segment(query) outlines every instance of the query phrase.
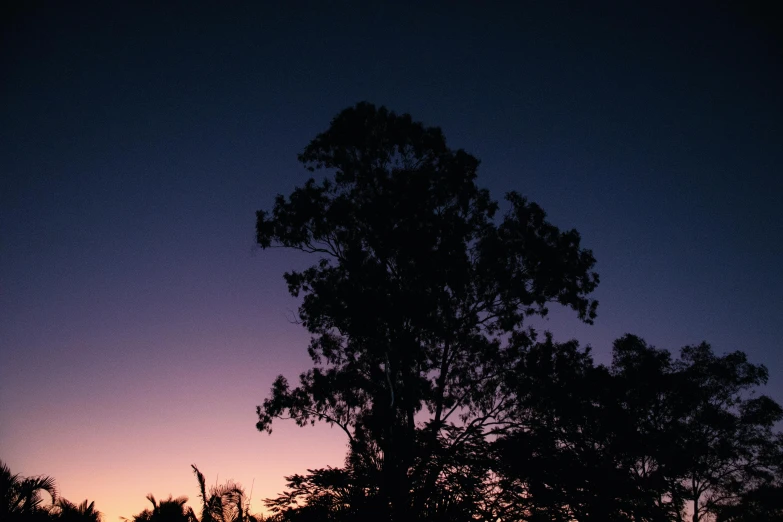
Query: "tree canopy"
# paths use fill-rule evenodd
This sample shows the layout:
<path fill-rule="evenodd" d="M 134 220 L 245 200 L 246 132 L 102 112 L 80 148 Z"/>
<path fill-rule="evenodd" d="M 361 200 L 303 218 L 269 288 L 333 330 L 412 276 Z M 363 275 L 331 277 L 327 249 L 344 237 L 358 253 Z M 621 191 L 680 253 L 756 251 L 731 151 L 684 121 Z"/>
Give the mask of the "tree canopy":
<path fill-rule="evenodd" d="M 271 433 L 274 419 L 289 418 L 302 426 L 320 421 L 342 428 L 349 446 L 344 467 L 319 469 L 287 477 L 289 491 L 267 501 L 277 520 L 361 520 L 371 514 L 377 520 L 670 521 L 689 516 L 695 521 L 730 517 L 742 504 L 756 508 L 780 486 L 781 438 L 773 429 L 782 409 L 768 397 L 752 395 L 768 379 L 766 368 L 751 364 L 740 351 L 717 357 L 707 343 L 683 348 L 678 359 L 630 334 L 614 343 L 612 366 L 595 365 L 590 352 L 575 341 L 560 343 L 530 327 L 529 317 L 545 316 L 552 305 L 572 309 L 579 320 L 592 324 L 598 304 L 591 296 L 599 281 L 592 252 L 582 247 L 579 233 L 551 225 L 541 207 L 512 191 L 501 204 L 476 183 L 479 161 L 467 152 L 449 148 L 441 130 L 365 102 L 342 111 L 298 156 L 308 171 L 320 173 L 286 196 L 278 195 L 271 210 L 257 212 L 257 243 L 263 248 L 289 248 L 314 255 L 310 268 L 284 273 L 290 294 L 302 298 L 298 318 L 311 335 L 308 351 L 313 363 L 292 386 L 283 375 L 274 380 L 270 396 L 258 408 L 257 429 Z"/>
<path fill-rule="evenodd" d="M 588 296 L 598 283 L 591 252 L 580 247 L 580 235 L 574 230 L 563 232 L 548 222 L 542 208 L 511 191 L 506 197 L 509 208 L 501 220 L 494 219 L 500 205 L 475 183 L 479 161 L 465 151 L 448 149 L 442 131 L 412 121 L 411 117 L 363 103 L 339 113 L 328 130 L 316 137 L 298 158 L 309 170 L 325 169 L 332 174 L 318 183 L 312 178 L 286 198 L 279 195 L 271 212 L 257 212 L 257 241 L 263 247 L 287 247 L 319 255 L 319 261 L 307 270 L 284 274 L 292 295 L 304 294 L 299 313 L 303 325 L 314 335 L 308 351 L 316 367 L 302 374 L 298 386 L 292 389 L 282 375 L 274 383 L 272 396 L 259 408 L 258 429 L 270 431 L 272 419 L 286 414 L 302 424 L 318 419 L 340 426 L 350 439 L 352 458 L 366 461 L 379 451 L 381 491 L 399 517 L 407 518 L 415 483 L 432 485 L 444 471 L 445 462 L 433 457 L 449 448 L 470 447 L 490 428 L 506 422 L 510 405 L 500 369 L 509 368 L 532 339 L 524 318 L 547 313 L 551 302 L 572 308 L 584 322 L 595 319 L 597 303 Z"/>

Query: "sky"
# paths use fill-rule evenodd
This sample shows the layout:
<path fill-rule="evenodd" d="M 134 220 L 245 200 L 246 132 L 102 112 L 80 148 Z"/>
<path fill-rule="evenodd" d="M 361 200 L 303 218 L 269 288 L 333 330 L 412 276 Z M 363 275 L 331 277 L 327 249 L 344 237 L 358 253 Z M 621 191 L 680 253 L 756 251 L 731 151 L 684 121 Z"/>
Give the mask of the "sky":
<path fill-rule="evenodd" d="M 364 99 L 442 128 L 450 146 L 464 148 L 481 159 L 478 183 L 498 197 L 514 189 L 540 204 L 557 227 L 576 228 L 599 262 L 598 317 L 594 326 L 581 325 L 572 314 L 555 312 L 545 325 L 559 341 L 574 338 L 593 347 L 597 362 L 609 362 L 611 341 L 629 331 L 672 351 L 706 339 L 718 353 L 741 349 L 771 371 L 766 393 L 783 403 L 783 269 L 783 216 L 779 210 L 783 186 L 783 47 L 779 19 L 761 3 L 591 3 L 589 8 L 561 2 L 467 3 L 324 2 L 191 2 L 17 3 L 2 14 L 0 103 L 0 458 L 21 475 L 49 474 L 57 479 L 62 495 L 76 503 L 88 497 L 110 522 L 145 509 L 145 494 L 197 497 L 197 486 L 189 465 L 196 464 L 211 483 L 234 479 L 252 491 L 253 510 L 262 511 L 261 500 L 283 491 L 285 475 L 343 462 L 346 441 L 339 430 L 276 422 L 272 436 L 255 431 L 256 411 L 278 373 L 292 378 L 309 366 L 306 331 L 289 321 L 298 301 L 288 295 L 281 273 L 313 260 L 279 250 L 263 251 L 254 244 L 255 210 L 271 208 L 275 194 L 286 194 L 309 177 L 295 156 L 341 110 Z"/>

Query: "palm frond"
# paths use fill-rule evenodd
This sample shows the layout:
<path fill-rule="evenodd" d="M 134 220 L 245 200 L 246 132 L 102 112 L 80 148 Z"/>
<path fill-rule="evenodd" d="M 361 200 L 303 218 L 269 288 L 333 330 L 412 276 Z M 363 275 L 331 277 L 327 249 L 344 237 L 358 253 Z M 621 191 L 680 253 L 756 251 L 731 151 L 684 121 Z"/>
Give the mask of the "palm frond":
<path fill-rule="evenodd" d="M 150 494 L 147 494 L 145 498 L 151 502 L 153 506 L 153 509 L 156 510 L 158 509 L 158 504 L 153 494 L 149 493 Z"/>
<path fill-rule="evenodd" d="M 212 522 L 212 510 L 210 506 L 210 501 L 207 495 L 205 483 L 205 476 L 200 471 L 194 463 L 191 466 L 196 476 L 199 486 L 199 496 L 202 502 L 201 515 L 201 522 Z"/>

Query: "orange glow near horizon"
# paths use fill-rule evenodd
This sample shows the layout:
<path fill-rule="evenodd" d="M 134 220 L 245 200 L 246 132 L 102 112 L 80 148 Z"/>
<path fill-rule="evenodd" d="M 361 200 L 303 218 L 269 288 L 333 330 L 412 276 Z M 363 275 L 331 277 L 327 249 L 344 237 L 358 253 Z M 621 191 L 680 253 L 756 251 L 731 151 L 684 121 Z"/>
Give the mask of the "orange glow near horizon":
<path fill-rule="evenodd" d="M 103 514 L 103 522 L 117 522 L 121 517 L 130 518 L 151 505 L 145 496 L 150 493 L 158 500 L 187 495 L 189 505 L 198 513 L 198 485 L 190 464 L 196 464 L 206 478 L 208 487 L 231 480 L 240 484 L 251 497 L 251 512 L 268 514 L 262 501 L 284 491 L 284 476 L 320 467 L 342 465 L 346 446 L 343 432 L 321 425 L 301 429 L 292 422 L 280 422 L 272 435 L 253 431 L 252 422 L 240 433 L 241 419 L 235 418 L 200 433 L 180 434 L 172 425 L 131 433 L 121 439 L 95 438 L 82 443 L 76 438 L 67 438 L 56 448 L 40 448 L 37 437 L 33 436 L 4 449 L 10 454 L 2 457 L 11 470 L 24 476 L 49 475 L 56 479 L 60 496 L 76 503 L 89 498 Z M 226 429 L 239 431 L 237 435 L 223 440 Z M 159 440 L 153 452 L 153 439 Z"/>
<path fill-rule="evenodd" d="M 50 358 L 20 357 L 13 374 L 3 367 L 1 415 L 12 422 L 0 422 L 0 459 L 21 476 L 48 475 L 55 479 L 62 497 L 77 503 L 89 498 L 104 515 L 104 522 L 117 522 L 121 516 L 129 518 L 150 506 L 145 496 L 151 493 L 157 500 L 185 495 L 198 514 L 198 488 L 191 464 L 198 466 L 210 486 L 233 478 L 251 495 L 251 511 L 265 513 L 263 501 L 284 491 L 284 477 L 311 468 L 343 465 L 347 444 L 344 432 L 321 424 L 300 429 L 293 421 L 276 421 L 271 435 L 256 430 L 256 407 L 266 397 L 276 374 L 283 373 L 292 379 L 311 363 L 304 350 L 309 335 L 274 310 L 271 319 L 252 322 L 259 331 L 247 331 L 230 324 L 217 324 L 214 334 L 187 331 L 172 320 L 165 331 L 139 331 L 138 338 L 157 336 L 161 341 L 147 350 L 145 343 L 99 333 L 82 333 L 78 341 L 66 337 L 51 345 Z"/>

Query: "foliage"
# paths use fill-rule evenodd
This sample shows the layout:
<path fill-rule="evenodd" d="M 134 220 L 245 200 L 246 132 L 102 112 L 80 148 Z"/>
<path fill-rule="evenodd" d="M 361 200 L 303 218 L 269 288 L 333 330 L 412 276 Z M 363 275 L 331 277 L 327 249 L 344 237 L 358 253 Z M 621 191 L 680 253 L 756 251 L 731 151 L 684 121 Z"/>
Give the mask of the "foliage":
<path fill-rule="evenodd" d="M 718 513 L 717 522 L 783 522 L 783 487 L 779 484 L 766 484 L 743 493 L 737 503 L 727 506 L 723 506 Z"/>
<path fill-rule="evenodd" d="M 45 520 L 48 516 L 48 506 L 44 503 L 45 499 L 44 493 L 48 495 L 53 503 L 57 500 L 57 490 L 54 478 L 47 476 L 24 477 L 18 474 L 12 474 L 9 467 L 0 460 L 0 494 L 2 498 L 2 504 L 0 510 L 3 520 Z"/>
<path fill-rule="evenodd" d="M 454 456 L 475 445 L 495 426 L 508 422 L 509 396 L 503 392 L 501 368 L 512 367 L 522 348 L 531 341 L 524 322 L 531 315 L 546 315 L 550 302 L 573 308 L 582 320 L 592 323 L 597 303 L 587 297 L 598 281 L 591 252 L 581 249 L 577 231 L 562 232 L 546 221 L 544 211 L 515 192 L 506 195 L 508 210 L 498 224 L 494 219 L 500 205 L 475 184 L 478 160 L 462 150 L 449 150 L 441 130 L 413 122 L 411 118 L 363 103 L 339 113 L 328 130 L 316 137 L 298 158 L 309 170 L 326 169 L 334 173 L 319 183 L 311 179 L 287 198 L 278 195 L 272 212 L 258 211 L 256 236 L 262 248 L 281 247 L 317 254 L 320 260 L 307 270 L 284 274 L 292 296 L 304 295 L 299 312 L 303 324 L 313 336 L 308 352 L 316 366 L 300 376 L 299 385 L 292 389 L 282 375 L 274 383 L 271 396 L 258 409 L 258 429 L 270 431 L 273 418 L 290 417 L 302 425 L 320 420 L 340 426 L 348 436 L 352 454 L 364 455 L 375 445 L 382 455 L 379 489 L 398 519 L 410 519 L 412 504 L 425 511 L 434 485 L 451 464 L 435 455 Z"/>
<path fill-rule="evenodd" d="M 680 482 L 685 499 L 689 500 L 695 513 L 694 522 L 705 515 L 714 516 L 723 506 L 735 504 L 751 489 L 771 482 L 781 461 L 781 447 L 779 438 L 772 432 L 775 424 L 783 418 L 783 409 L 766 395 L 754 396 L 751 392 L 757 387 L 767 383 L 768 373 L 766 367 L 749 363 L 745 354 L 739 351 L 716 357 L 708 343 L 695 346 L 688 346 L 682 349 L 679 361 L 675 363 L 678 387 L 669 399 L 679 411 L 672 428 L 678 451 L 671 450 L 673 476 Z"/>
<path fill-rule="evenodd" d="M 231 480 L 222 485 L 212 486 L 207 493 L 205 478 L 195 465 L 191 465 L 199 484 L 199 497 L 202 502 L 200 522 L 258 522 L 261 518 L 249 513 L 249 499 L 246 503 L 246 496 L 243 488 Z"/>
<path fill-rule="evenodd" d="M 682 348 L 680 358 L 674 361 L 669 352 L 649 347 L 643 340 L 628 334 L 614 343 L 612 368 L 595 366 L 586 352 L 580 352 L 574 343 L 554 344 L 549 340 L 532 348 L 525 367 L 517 369 L 528 386 L 516 395 L 522 408 L 516 415 L 521 427 L 499 438 L 494 445 L 506 503 L 516 508 L 512 519 L 525 520 L 544 512 L 549 520 L 663 521 L 681 519 L 687 515 L 695 522 L 726 515 L 754 502 L 768 506 L 771 495 L 761 495 L 778 481 L 782 449 L 781 436 L 772 432 L 773 425 L 783 418 L 782 408 L 767 397 L 751 395 L 752 389 L 766 382 L 766 368 L 750 364 L 740 351 L 717 357 L 707 344 Z"/>
<path fill-rule="evenodd" d="M 85 500 L 78 505 L 58 496 L 54 479 L 48 476 L 30 477 L 25 478 L 17 474 L 12 474 L 8 466 L 0 460 L 0 492 L 3 501 L 0 513 L 0 520 L 18 522 L 102 522 L 102 514 L 95 508 L 95 502 Z M 265 517 L 250 513 L 250 503 L 242 487 L 232 481 L 206 489 L 203 475 L 194 464 L 192 468 L 198 480 L 202 505 L 200 520 L 191 508 L 186 505 L 187 496 L 173 497 L 159 501 L 150 493 L 146 498 L 153 505 L 128 519 L 122 519 L 128 522 L 263 522 Z M 51 505 L 44 504 L 43 493 L 47 493 L 52 499 Z"/>
<path fill-rule="evenodd" d="M 307 475 L 294 475 L 286 477 L 288 492 L 280 495 L 274 499 L 266 499 L 266 503 L 274 515 L 272 520 L 287 521 L 331 520 L 348 521 L 364 520 L 366 514 L 383 509 L 378 504 L 377 495 L 371 484 L 367 487 L 362 487 L 362 479 L 352 474 L 350 470 L 327 467 L 323 469 L 309 470 Z"/>
<path fill-rule="evenodd" d="M 553 521 L 588 520 L 603 521 L 626 520 L 625 514 L 631 511 L 639 513 L 642 508 L 621 451 L 622 435 L 618 430 L 615 404 L 607 392 L 612 386 L 611 379 L 605 368 L 594 366 L 589 350 L 581 350 L 575 341 L 558 344 L 548 334 L 545 340 L 532 346 L 521 359 L 510 384 L 515 387 L 515 426 L 496 440 L 493 446 L 495 460 L 501 480 L 505 519 L 522 520 L 540 517 Z"/>
<path fill-rule="evenodd" d="M 185 505 L 189 498 L 182 496 L 175 498 L 171 495 L 167 498 L 158 502 L 152 494 L 148 494 L 146 497 L 152 505 L 152 509 L 148 508 L 138 514 L 133 516 L 128 522 L 199 522 L 191 508 Z"/>
<path fill-rule="evenodd" d="M 95 509 L 95 502 L 91 502 L 86 499 L 78 505 L 76 505 L 64 498 L 58 498 L 53 509 L 50 512 L 51 517 L 54 521 L 61 522 L 101 522 L 102 518 L 102 514 Z"/>
<path fill-rule="evenodd" d="M 278 195 L 271 211 L 257 212 L 257 241 L 262 248 L 288 248 L 316 255 L 317 261 L 305 270 L 288 272 L 284 276 L 291 294 L 302 298 L 299 317 L 312 336 L 308 351 L 314 365 L 292 387 L 283 375 L 274 381 L 271 394 L 257 410 L 259 430 L 271 432 L 274 419 L 289 418 L 301 426 L 321 421 L 341 427 L 350 444 L 344 468 L 319 469 L 288 477 L 288 492 L 267 501 L 277 520 L 411 520 L 638 521 L 711 520 L 741 509 L 771 513 L 769 499 L 780 473 L 781 439 L 772 429 L 781 418 L 781 407 L 767 397 L 752 394 L 768 380 L 766 368 L 749 363 L 741 351 L 717 357 L 707 343 L 683 348 L 678 359 L 630 334 L 614 342 L 612 366 L 595 365 L 589 351 L 573 341 L 557 344 L 548 333 L 543 340 L 529 325 L 529 316 L 545 316 L 552 302 L 574 310 L 581 320 L 592 324 L 598 303 L 589 296 L 598 283 L 591 251 L 581 248 L 577 231 L 562 231 L 548 222 L 542 208 L 511 191 L 503 207 L 475 184 L 478 160 L 464 151 L 448 149 L 441 130 L 362 102 L 340 113 L 298 156 L 307 169 L 327 172 L 319 182 L 312 178 L 287 197 Z"/>
<path fill-rule="evenodd" d="M 95 507 L 95 503 L 85 500 L 77 506 L 63 497 L 59 497 L 55 480 L 49 476 L 24 477 L 18 474 L 12 474 L 9 467 L 0 460 L 0 494 L 2 501 L 0 508 L 0 520 L 20 522 L 101 522 L 103 516 Z M 51 499 L 51 503 L 44 502 L 47 496 Z"/>
<path fill-rule="evenodd" d="M 264 522 L 264 517 L 257 515 L 251 514 L 249 502 L 242 487 L 231 480 L 222 485 L 211 486 L 207 491 L 204 476 L 195 465 L 191 466 L 199 485 L 199 497 L 201 501 L 200 518 L 195 514 L 193 509 L 185 505 L 188 499 L 184 496 L 174 498 L 170 495 L 168 499 L 158 503 L 152 494 L 147 495 L 147 499 L 151 502 L 153 506 L 132 517 L 128 522 Z"/>

